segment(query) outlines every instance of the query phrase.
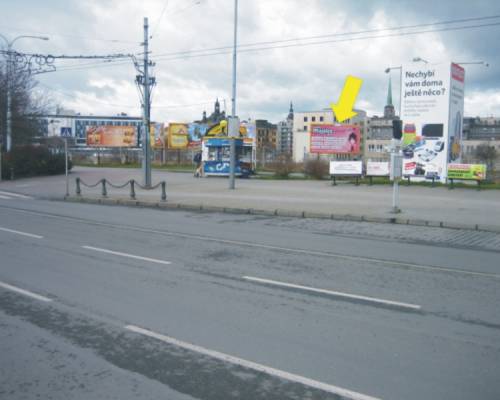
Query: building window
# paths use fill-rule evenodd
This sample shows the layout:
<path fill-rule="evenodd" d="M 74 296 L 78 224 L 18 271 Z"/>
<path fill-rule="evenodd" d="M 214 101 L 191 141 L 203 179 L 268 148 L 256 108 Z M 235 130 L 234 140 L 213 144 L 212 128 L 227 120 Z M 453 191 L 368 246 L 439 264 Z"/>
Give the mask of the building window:
<path fill-rule="evenodd" d="M 304 116 L 304 122 L 307 122 L 308 121 L 308 117 L 306 116 Z"/>
<path fill-rule="evenodd" d="M 324 117 L 322 116 L 318 117 L 320 118 L 320 122 L 323 122 L 324 121 Z"/>
<path fill-rule="evenodd" d="M 314 122 L 316 121 L 316 117 L 314 116 L 313 115 L 311 119 L 313 123 Z"/>
<path fill-rule="evenodd" d="M 303 129 L 305 131 L 307 131 L 307 126 L 304 126 Z"/>

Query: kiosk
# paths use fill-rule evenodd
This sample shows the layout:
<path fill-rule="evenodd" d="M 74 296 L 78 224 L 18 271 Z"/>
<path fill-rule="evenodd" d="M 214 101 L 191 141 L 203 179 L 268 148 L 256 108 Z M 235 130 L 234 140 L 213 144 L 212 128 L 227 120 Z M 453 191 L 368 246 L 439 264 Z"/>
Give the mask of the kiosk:
<path fill-rule="evenodd" d="M 205 137 L 202 142 L 202 157 L 204 176 L 229 176 L 230 168 L 230 141 L 235 140 L 236 154 L 236 159 L 235 176 L 248 177 L 252 172 L 252 161 L 253 147 L 252 143 L 245 142 L 243 139 L 231 139 L 226 137 L 212 137 L 214 138 Z"/>

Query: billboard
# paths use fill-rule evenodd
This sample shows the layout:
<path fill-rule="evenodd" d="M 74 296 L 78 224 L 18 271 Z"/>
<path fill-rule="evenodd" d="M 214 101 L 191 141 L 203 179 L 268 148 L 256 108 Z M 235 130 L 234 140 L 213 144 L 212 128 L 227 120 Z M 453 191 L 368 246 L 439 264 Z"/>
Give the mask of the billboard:
<path fill-rule="evenodd" d="M 102 147 L 137 147 L 137 128 L 134 126 L 120 126 L 102 125 L 100 126 L 86 126 L 86 136 L 87 146 Z"/>
<path fill-rule="evenodd" d="M 168 148 L 175 149 L 186 149 L 189 143 L 188 138 L 189 138 L 188 133 L 188 124 L 184 123 L 170 123 L 168 127 Z"/>
<path fill-rule="evenodd" d="M 349 176 L 362 175 L 362 161 L 330 161 L 330 166 L 329 170 L 331 175 L 344 175 Z"/>
<path fill-rule="evenodd" d="M 329 154 L 359 154 L 360 150 L 360 144 L 361 138 L 359 126 L 348 125 L 314 124 L 311 125 L 310 142 L 310 153 Z"/>
<path fill-rule="evenodd" d="M 207 124 L 199 123 L 189 123 L 188 126 L 189 146 L 191 147 L 200 146 L 201 144 L 202 139 L 205 135 L 208 129 L 208 125 Z"/>
<path fill-rule="evenodd" d="M 164 124 L 162 123 L 151 123 L 150 126 L 150 146 L 153 148 L 163 148 L 164 144 Z"/>
<path fill-rule="evenodd" d="M 464 100 L 464 69 L 458 65 L 449 63 L 432 65 L 430 64 L 420 65 L 416 63 L 402 66 L 401 105 L 401 118 L 403 122 L 403 174 L 417 179 L 438 179 L 445 183 L 447 172 L 447 166 L 450 161 L 458 161 L 460 157 L 460 145 L 462 137 L 462 127 Z"/>
<path fill-rule="evenodd" d="M 486 164 L 448 164 L 448 178 L 451 179 L 474 180 L 484 180 L 486 177 Z"/>
<path fill-rule="evenodd" d="M 389 176 L 390 174 L 389 166 L 389 162 L 378 162 L 368 161 L 366 167 L 366 175 L 369 176 Z"/>

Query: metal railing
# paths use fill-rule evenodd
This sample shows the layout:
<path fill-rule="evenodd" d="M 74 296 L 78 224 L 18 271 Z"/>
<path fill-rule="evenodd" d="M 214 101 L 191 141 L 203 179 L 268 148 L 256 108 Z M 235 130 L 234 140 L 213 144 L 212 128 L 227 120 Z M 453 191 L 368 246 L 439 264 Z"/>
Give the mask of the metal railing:
<path fill-rule="evenodd" d="M 130 190 L 129 195 L 131 199 L 136 200 L 136 186 L 143 190 L 153 190 L 161 186 L 161 201 L 166 201 L 167 198 L 166 193 L 166 181 L 161 181 L 155 185 L 150 187 L 144 186 L 139 183 L 133 179 L 130 180 L 121 185 L 115 185 L 111 183 L 111 182 L 104 178 L 98 181 L 94 184 L 88 184 L 83 181 L 80 177 L 75 178 L 76 184 L 76 195 L 81 196 L 82 192 L 81 187 L 84 186 L 88 188 L 92 188 L 101 185 L 101 196 L 106 198 L 108 193 L 107 186 L 108 185 L 113 188 L 118 189 L 124 188 L 130 184 Z"/>

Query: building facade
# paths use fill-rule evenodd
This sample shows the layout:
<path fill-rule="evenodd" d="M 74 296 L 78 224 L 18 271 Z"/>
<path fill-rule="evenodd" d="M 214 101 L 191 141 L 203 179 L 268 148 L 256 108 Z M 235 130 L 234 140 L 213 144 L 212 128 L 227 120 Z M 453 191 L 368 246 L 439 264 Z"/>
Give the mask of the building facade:
<path fill-rule="evenodd" d="M 294 116 L 293 105 L 291 102 L 288 116 L 285 120 L 281 121 L 277 124 L 278 152 L 283 154 L 287 154 L 291 155 L 293 151 L 293 120 Z"/>
<path fill-rule="evenodd" d="M 367 119 L 367 126 L 363 157 L 367 161 L 387 161 L 390 157 L 387 149 L 391 142 L 393 135 L 392 125 L 394 120 L 400 118 L 395 114 L 395 110 L 392 99 L 392 86 L 390 78 L 389 79 L 387 97 L 383 115 L 382 117 L 374 116 Z"/>
<path fill-rule="evenodd" d="M 200 123 L 209 125 L 209 126 L 217 124 L 221 121 L 225 119 L 226 119 L 226 114 L 225 110 L 221 111 L 220 103 L 218 99 L 219 98 L 217 98 L 214 104 L 214 110 L 208 117 L 206 111 L 203 111 L 202 117 L 201 120 L 195 121 L 196 123 Z"/>
<path fill-rule="evenodd" d="M 257 160 L 262 164 L 266 163 L 274 160 L 278 152 L 279 142 L 278 144 L 277 125 L 273 124 L 266 120 L 255 119 L 256 133 L 256 142 Z"/>

